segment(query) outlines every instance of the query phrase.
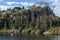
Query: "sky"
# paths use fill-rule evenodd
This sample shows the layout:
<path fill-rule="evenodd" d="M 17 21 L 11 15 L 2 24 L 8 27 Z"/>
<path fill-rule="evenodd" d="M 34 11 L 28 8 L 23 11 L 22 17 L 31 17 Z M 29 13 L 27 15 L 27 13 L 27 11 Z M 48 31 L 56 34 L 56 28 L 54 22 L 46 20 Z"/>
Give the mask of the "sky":
<path fill-rule="evenodd" d="M 48 2 L 50 7 L 52 8 L 55 14 L 55 15 L 60 17 L 60 0 L 0 0 L 0 9 L 2 10 L 6 10 L 8 8 L 12 8 L 17 6 L 18 7 L 23 7 L 24 6 L 26 8 L 29 6 L 33 5 L 38 2 Z M 53 7 L 54 6 L 56 7 Z"/>

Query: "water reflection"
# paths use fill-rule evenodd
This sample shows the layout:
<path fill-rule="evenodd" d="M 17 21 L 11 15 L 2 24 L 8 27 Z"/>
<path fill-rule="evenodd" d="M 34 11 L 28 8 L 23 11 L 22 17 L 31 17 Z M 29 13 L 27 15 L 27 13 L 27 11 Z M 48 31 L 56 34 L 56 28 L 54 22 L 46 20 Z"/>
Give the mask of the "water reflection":
<path fill-rule="evenodd" d="M 0 39 L 1 40 L 60 40 L 60 36 L 54 35 L 50 36 L 42 35 L 37 36 L 35 35 L 26 35 L 14 36 L 2 36 L 1 34 Z"/>
<path fill-rule="evenodd" d="M 60 40 L 60 35 L 55 35 L 53 36 L 48 37 L 52 40 Z"/>

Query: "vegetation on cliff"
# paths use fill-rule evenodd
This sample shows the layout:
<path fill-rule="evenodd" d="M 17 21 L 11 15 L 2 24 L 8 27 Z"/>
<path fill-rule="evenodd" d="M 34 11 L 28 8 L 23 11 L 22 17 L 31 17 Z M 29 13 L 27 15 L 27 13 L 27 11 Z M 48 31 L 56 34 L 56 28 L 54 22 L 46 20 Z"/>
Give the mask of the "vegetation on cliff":
<path fill-rule="evenodd" d="M 30 9 L 25 9 L 24 7 L 20 8 L 21 7 L 15 7 L 12 9 L 8 9 L 4 11 L 0 11 L 0 29 L 4 29 L 6 30 L 10 29 L 8 30 L 13 29 L 20 30 L 20 33 L 28 33 L 35 34 L 33 33 L 38 34 L 39 34 L 44 32 L 48 30 L 50 31 L 52 30 L 49 30 L 52 26 L 55 30 L 55 27 L 59 27 L 60 25 L 60 18 L 55 15 L 52 9 L 48 6 L 43 7 L 34 5 L 33 5 L 28 8 Z M 56 30 L 57 30 L 57 29 L 56 28 Z"/>

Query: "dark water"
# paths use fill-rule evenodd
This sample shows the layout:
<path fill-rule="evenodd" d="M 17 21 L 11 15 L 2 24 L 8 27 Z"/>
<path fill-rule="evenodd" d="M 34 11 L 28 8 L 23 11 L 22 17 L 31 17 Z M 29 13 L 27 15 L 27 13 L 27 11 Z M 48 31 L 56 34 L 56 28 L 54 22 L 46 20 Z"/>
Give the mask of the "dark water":
<path fill-rule="evenodd" d="M 19 36 L 0 36 L 0 40 L 60 40 L 60 36 L 54 35 L 50 36 L 40 35 L 39 36 L 33 35 L 29 35 L 23 36 L 25 35 L 21 35 Z"/>

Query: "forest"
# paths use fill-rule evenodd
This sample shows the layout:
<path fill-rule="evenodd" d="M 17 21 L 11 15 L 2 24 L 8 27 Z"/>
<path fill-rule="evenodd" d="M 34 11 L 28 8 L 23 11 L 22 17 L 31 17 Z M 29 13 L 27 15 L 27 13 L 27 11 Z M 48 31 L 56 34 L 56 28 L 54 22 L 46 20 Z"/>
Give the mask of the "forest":
<path fill-rule="evenodd" d="M 10 30 L 11 29 L 20 30 L 20 32 L 24 33 L 25 31 L 23 30 L 25 30 L 32 33 L 35 31 L 38 31 L 34 33 L 36 33 L 41 31 L 41 33 L 46 31 L 50 29 L 51 28 L 53 28 L 60 27 L 60 18 L 58 16 L 57 17 L 53 11 L 53 9 L 52 9 L 48 6 L 43 7 L 34 5 L 33 5 L 28 8 L 30 9 L 25 9 L 24 7 L 20 8 L 22 7 L 15 7 L 11 9 L 10 7 L 9 9 L 0 11 L 0 31 L 1 29 Z"/>

